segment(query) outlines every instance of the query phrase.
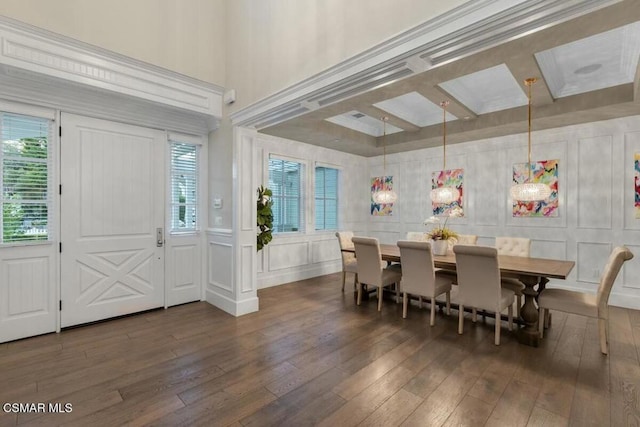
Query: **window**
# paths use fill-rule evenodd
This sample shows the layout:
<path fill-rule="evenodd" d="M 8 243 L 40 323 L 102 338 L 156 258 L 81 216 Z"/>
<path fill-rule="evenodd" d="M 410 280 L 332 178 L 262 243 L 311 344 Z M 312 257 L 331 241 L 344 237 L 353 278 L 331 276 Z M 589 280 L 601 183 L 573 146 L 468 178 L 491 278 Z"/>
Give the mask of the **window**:
<path fill-rule="evenodd" d="M 173 141 L 170 142 L 171 176 L 171 232 L 193 231 L 197 230 L 199 225 L 198 210 L 198 146 L 193 144 Z"/>
<path fill-rule="evenodd" d="M 2 208 L 0 214 L 0 243 L 7 243 L 50 240 L 50 212 L 53 212 L 52 205 L 51 139 L 53 121 L 48 119 L 8 113 L 0 113 L 0 166 L 2 170 L 0 175 L 1 199 Z"/>
<path fill-rule="evenodd" d="M 302 163 L 275 158 L 269 158 L 269 187 L 272 191 L 272 196 L 273 204 L 272 208 L 274 217 L 273 226 L 274 233 L 283 232 L 289 232 L 302 231 L 304 222 L 304 216 L 302 187 L 303 181 L 302 177 L 304 169 Z"/>
<path fill-rule="evenodd" d="M 338 179 L 339 171 L 333 168 L 316 166 L 315 171 L 315 208 L 316 230 L 338 230 Z"/>

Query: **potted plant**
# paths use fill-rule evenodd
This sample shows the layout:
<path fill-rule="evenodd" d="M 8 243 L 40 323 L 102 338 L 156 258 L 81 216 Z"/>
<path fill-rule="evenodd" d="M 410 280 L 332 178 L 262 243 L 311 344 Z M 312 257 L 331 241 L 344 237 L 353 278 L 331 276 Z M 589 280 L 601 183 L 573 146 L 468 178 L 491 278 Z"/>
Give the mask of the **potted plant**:
<path fill-rule="evenodd" d="M 259 251 L 272 240 L 273 215 L 272 208 L 273 202 L 271 198 L 272 192 L 270 189 L 260 186 L 257 191 L 258 195 L 257 204 L 257 225 L 258 229 L 257 240 L 257 251 Z"/>
<path fill-rule="evenodd" d="M 426 233 L 428 238 L 432 240 L 432 250 L 434 255 L 446 255 L 449 245 L 449 240 L 455 240 L 458 235 L 456 232 L 446 227 L 449 218 L 454 217 L 463 217 L 463 210 L 458 206 L 450 210 L 449 214 L 445 216 L 445 220 L 441 224 L 441 218 L 436 216 L 432 216 L 424 221 L 424 225 L 437 224 L 436 226 Z"/>

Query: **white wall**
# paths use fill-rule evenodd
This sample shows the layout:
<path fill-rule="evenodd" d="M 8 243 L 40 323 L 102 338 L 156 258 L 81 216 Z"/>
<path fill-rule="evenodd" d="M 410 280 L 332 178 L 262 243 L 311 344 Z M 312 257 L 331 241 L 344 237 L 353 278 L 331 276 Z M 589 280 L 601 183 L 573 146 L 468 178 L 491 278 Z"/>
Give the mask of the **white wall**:
<path fill-rule="evenodd" d="M 516 236 L 532 238 L 532 256 L 576 260 L 576 265 L 568 281 L 556 281 L 556 285 L 595 291 L 600 274 L 612 247 L 624 244 L 637 256 L 626 264 L 614 287 L 611 304 L 640 308 L 640 219 L 634 219 L 633 152 L 640 152 L 640 116 L 625 118 L 533 132 L 532 160 L 559 159 L 559 216 L 555 218 L 513 218 L 509 198 L 512 164 L 527 162 L 526 133 L 447 146 L 447 168 L 464 168 L 465 218 L 451 220 L 450 224 L 458 233 L 479 235 L 479 244 L 493 245 L 495 236 Z M 422 221 L 430 215 L 431 172 L 442 169 L 442 147 L 387 155 L 387 175 L 392 175 L 399 198 L 392 217 L 369 217 L 369 233 L 384 242 L 391 243 L 403 237 L 407 231 L 425 231 Z M 382 175 L 382 157 L 369 159 L 370 176 Z"/>
<path fill-rule="evenodd" d="M 261 288 L 334 272 L 341 270 L 340 253 L 335 231 L 315 231 L 314 195 L 314 170 L 316 161 L 340 169 L 339 218 L 339 228 L 343 230 L 352 230 L 357 233 L 366 233 L 369 186 L 367 174 L 367 158 L 257 133 L 256 146 L 258 158 L 262 163 L 262 178 L 258 181 L 268 187 L 268 161 L 270 153 L 300 160 L 305 166 L 305 185 L 307 197 L 307 203 L 305 207 L 306 226 L 304 232 L 275 234 L 271 243 L 258 253 L 257 265 L 258 277 L 258 287 Z"/>
<path fill-rule="evenodd" d="M 252 0 L 232 0 L 227 3 L 228 13 L 227 87 L 237 89 L 238 100 L 229 111 L 236 111 L 303 80 L 368 49 L 391 37 L 456 7 L 467 0 L 434 1 L 416 0 L 326 0 L 322 1 Z"/>
<path fill-rule="evenodd" d="M 149 63 L 205 81 L 221 85 L 225 84 L 226 29 L 225 0 L 191 0 L 187 2 L 179 0 L 55 0 L 3 0 L 0 4 L 0 14 L 45 29 Z"/>

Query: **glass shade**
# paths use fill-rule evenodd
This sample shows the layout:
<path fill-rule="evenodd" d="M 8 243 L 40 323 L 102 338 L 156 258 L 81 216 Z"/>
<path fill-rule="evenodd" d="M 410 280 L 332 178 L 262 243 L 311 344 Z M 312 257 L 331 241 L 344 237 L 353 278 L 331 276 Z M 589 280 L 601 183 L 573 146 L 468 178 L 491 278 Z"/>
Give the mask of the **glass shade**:
<path fill-rule="evenodd" d="M 540 201 L 548 199 L 551 194 L 551 189 L 547 184 L 541 183 L 525 183 L 521 184 L 517 184 L 511 187 L 510 193 L 513 201 L 520 201 L 524 202 L 533 201 Z"/>
<path fill-rule="evenodd" d="M 390 190 L 381 190 L 373 193 L 373 199 L 376 204 L 387 204 L 394 203 L 397 199 L 397 195 L 394 191 Z"/>
<path fill-rule="evenodd" d="M 434 203 L 439 204 L 449 204 L 459 199 L 460 194 L 456 187 L 439 187 L 431 191 L 431 199 Z"/>

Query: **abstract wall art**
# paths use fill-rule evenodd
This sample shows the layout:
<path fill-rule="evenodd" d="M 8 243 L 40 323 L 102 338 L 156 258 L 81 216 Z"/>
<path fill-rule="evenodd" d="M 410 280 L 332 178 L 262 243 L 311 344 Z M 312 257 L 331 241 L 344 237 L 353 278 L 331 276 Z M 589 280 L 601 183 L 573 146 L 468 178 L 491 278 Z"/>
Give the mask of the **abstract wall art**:
<path fill-rule="evenodd" d="M 464 173 L 463 169 L 454 169 L 450 170 L 437 171 L 432 173 L 432 179 L 431 188 L 432 190 L 444 186 L 457 188 L 459 194 L 458 199 L 448 204 L 439 204 L 432 201 L 432 211 L 434 216 L 448 216 L 452 209 L 459 207 L 463 210 L 463 177 Z"/>
<path fill-rule="evenodd" d="M 374 202 L 373 197 L 374 193 L 380 190 L 393 190 L 393 176 L 381 176 L 379 177 L 371 177 L 371 196 L 370 205 L 371 207 L 370 212 L 372 216 L 391 216 L 393 211 L 393 203 L 387 204 L 378 204 Z"/>
<path fill-rule="evenodd" d="M 541 201 L 526 202 L 516 201 L 513 202 L 513 217 L 558 217 L 558 168 L 559 160 L 543 160 L 541 161 L 532 161 L 530 165 L 527 163 L 514 164 L 513 169 L 513 184 L 525 183 L 529 178 L 529 174 L 528 165 L 531 169 L 531 182 L 545 183 L 549 185 L 551 189 L 551 195 L 547 200 Z"/>

